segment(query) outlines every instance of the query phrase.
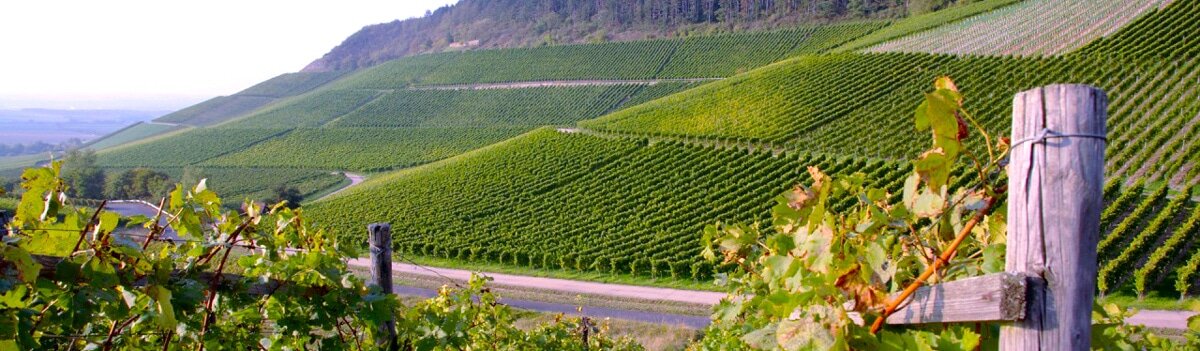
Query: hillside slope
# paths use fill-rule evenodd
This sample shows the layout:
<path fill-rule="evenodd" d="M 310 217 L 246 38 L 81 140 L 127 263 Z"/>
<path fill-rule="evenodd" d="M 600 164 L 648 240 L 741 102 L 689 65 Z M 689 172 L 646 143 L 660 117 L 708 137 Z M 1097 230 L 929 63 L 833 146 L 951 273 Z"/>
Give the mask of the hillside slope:
<path fill-rule="evenodd" d="M 1173 282 L 1184 293 L 1200 285 L 1194 266 L 1200 259 L 1200 239 L 1195 234 L 1200 215 L 1191 193 L 1200 177 L 1200 92 L 1194 83 L 1200 75 L 1200 61 L 1190 48 L 1170 45 L 1188 41 L 1195 25 L 1186 19 L 1200 15 L 1196 0 L 1178 0 L 1162 10 L 1150 10 L 1105 39 L 1093 42 L 1095 32 L 1085 31 L 1067 42 L 1086 49 L 1046 57 L 970 56 L 923 53 L 852 53 L 804 55 L 619 111 L 560 131 L 541 130 L 453 158 L 387 175 L 307 208 L 315 219 L 342 234 L 357 235 L 365 223 L 392 222 L 398 249 L 408 254 L 546 268 L 692 278 L 707 278 L 713 271 L 698 259 L 701 225 L 715 222 L 762 223 L 775 195 L 800 180 L 804 165 L 815 165 L 833 173 L 862 172 L 895 195 L 909 170 L 907 162 L 928 140 L 912 131 L 912 111 L 938 75 L 952 75 L 966 96 L 967 107 L 998 135 L 1007 133 L 1013 93 L 1051 83 L 1088 83 L 1108 91 L 1110 101 L 1107 206 L 1102 216 L 1101 253 L 1106 292 L 1136 285 L 1138 290 L 1161 289 Z M 368 208 L 355 206 L 374 201 L 388 205 Z M 1065 17 L 1074 7 L 1053 7 Z"/>
<path fill-rule="evenodd" d="M 791 55 L 822 52 L 889 24 L 880 20 L 823 26 L 808 26 L 776 31 L 590 45 L 575 45 L 422 55 L 401 59 L 352 73 L 300 73 L 281 76 L 226 98 L 219 98 L 167 116 L 157 123 L 190 123 L 201 127 L 102 152 L 99 160 L 105 167 L 120 168 L 147 166 L 169 170 L 180 167 L 229 170 L 240 169 L 302 169 L 327 172 L 338 171 L 379 172 L 418 165 L 446 158 L 549 125 L 566 126 L 693 87 L 704 81 L 737 74 Z M 493 83 L 563 81 L 539 87 L 499 84 L 483 89 L 473 88 Z"/>
<path fill-rule="evenodd" d="M 306 72 L 352 70 L 415 54 L 473 49 L 487 49 L 637 40 L 692 35 L 792 27 L 806 23 L 820 23 L 849 19 L 901 17 L 909 12 L 903 3 L 878 0 L 846 1 L 806 0 L 782 2 L 748 2 L 721 0 L 686 1 L 676 0 L 642 0 L 629 2 L 549 0 L 460 0 L 457 4 L 441 8 L 422 17 L 367 26 L 305 68 Z M 913 1 L 917 13 L 952 4 L 957 0 Z"/>

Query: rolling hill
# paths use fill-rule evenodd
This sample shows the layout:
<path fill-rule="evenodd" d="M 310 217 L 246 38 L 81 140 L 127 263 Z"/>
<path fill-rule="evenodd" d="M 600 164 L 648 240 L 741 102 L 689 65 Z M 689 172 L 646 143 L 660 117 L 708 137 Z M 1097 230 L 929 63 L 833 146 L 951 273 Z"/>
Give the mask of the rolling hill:
<path fill-rule="evenodd" d="M 838 175 L 861 172 L 879 186 L 898 190 L 925 138 L 911 131 L 912 112 L 936 76 L 952 75 L 965 93 L 967 107 L 999 134 L 1007 133 L 1013 93 L 1051 83 L 1087 83 L 1104 89 L 1110 96 L 1107 200 L 1101 246 L 1103 288 L 1187 292 L 1197 287 L 1199 209 L 1192 194 L 1200 177 L 1200 104 L 1197 98 L 1196 16 L 1200 16 L 1200 1 L 989 0 L 904 19 L 798 26 L 770 31 L 612 43 L 438 53 L 407 57 L 348 72 L 317 85 L 306 73 L 239 94 L 244 98 L 271 94 L 270 101 L 254 107 L 195 107 L 196 111 L 236 111 L 219 118 L 183 110 L 174 118 L 196 127 L 152 141 L 107 149 L 99 157 L 109 167 L 151 166 L 174 170 L 189 166 L 213 173 L 211 184 L 235 183 L 234 195 L 254 194 L 281 180 L 314 187 L 337 177 L 330 172 L 346 170 L 377 172 L 366 183 L 305 207 L 310 216 L 356 245 L 367 223 L 392 222 L 396 248 L 403 254 L 559 270 L 576 270 L 704 280 L 715 272 L 699 258 L 701 227 L 719 221 L 750 224 L 765 221 L 774 196 L 801 180 L 804 167 L 813 164 Z"/>

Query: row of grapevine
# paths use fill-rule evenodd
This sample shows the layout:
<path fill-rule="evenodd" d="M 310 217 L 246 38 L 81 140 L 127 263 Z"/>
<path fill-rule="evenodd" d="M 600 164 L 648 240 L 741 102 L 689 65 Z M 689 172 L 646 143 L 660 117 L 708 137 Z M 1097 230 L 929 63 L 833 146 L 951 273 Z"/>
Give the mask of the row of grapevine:
<path fill-rule="evenodd" d="M 1173 229 L 1169 237 L 1151 253 L 1142 266 L 1136 270 L 1133 277 L 1136 292 L 1140 296 L 1144 296 L 1149 286 L 1161 280 L 1173 267 L 1173 261 L 1178 260 L 1178 256 L 1183 253 L 1184 248 L 1196 238 L 1197 231 L 1200 227 L 1200 206 L 1193 205 L 1191 213 L 1182 224 Z M 1178 290 L 1183 295 L 1188 292 L 1186 288 Z M 1192 287 L 1189 281 L 1187 288 Z"/>
<path fill-rule="evenodd" d="M 361 90 L 325 90 L 285 104 L 280 104 L 238 120 L 224 126 L 235 128 L 267 128 L 290 127 L 310 128 L 319 127 L 338 117 L 342 116 L 374 100 L 383 94 L 377 91 Z"/>
<path fill-rule="evenodd" d="M 922 135 L 911 133 L 910 117 L 921 93 L 938 75 L 952 75 L 969 98 L 967 105 L 988 128 L 1004 135 L 1009 127 L 1012 95 L 1042 85 L 1064 82 L 1092 84 L 1105 90 L 1109 97 L 1110 176 L 1170 180 L 1174 186 L 1191 182 L 1199 153 L 1184 154 L 1170 150 L 1200 150 L 1197 139 L 1186 137 L 1200 132 L 1200 90 L 1194 86 L 1200 60 L 1178 61 L 1136 60 L 1080 55 L 1045 58 L 966 57 L 920 54 L 836 54 L 820 56 L 805 56 L 617 112 L 595 120 L 580 122 L 581 126 L 600 131 L 677 138 L 699 137 L 734 142 L 763 142 L 778 148 L 902 159 L 919 151 L 926 145 Z M 1155 133 L 1159 130 L 1175 130 L 1179 133 Z"/>
<path fill-rule="evenodd" d="M 793 55 L 823 53 L 851 39 L 876 31 L 888 24 L 887 22 L 876 21 L 820 26 L 802 27 L 795 29 L 765 32 L 740 33 L 711 36 L 690 37 L 683 39 L 655 77 L 666 78 L 727 77 L 769 64 Z"/>
<path fill-rule="evenodd" d="M 1080 48 L 1097 39 L 1115 32 L 1144 13 L 1169 4 L 1171 0 L 1108 1 L 1104 0 L 1027 0 L 1016 4 L 871 47 L 867 52 L 918 52 L 963 55 L 1000 55 L 1045 56 L 1063 54 Z"/>
<path fill-rule="evenodd" d="M 394 89 L 415 86 L 554 80 L 634 80 L 664 78 L 705 78 L 726 77 L 772 63 L 792 55 L 822 53 L 853 39 L 886 27 L 887 21 L 864 21 L 852 23 L 799 27 L 791 29 L 637 41 L 440 53 L 414 56 L 395 60 L 351 74 L 331 84 L 330 89 Z"/>
<path fill-rule="evenodd" d="M 148 167 L 154 170 L 167 174 L 172 180 L 182 181 L 185 176 L 191 181 L 199 179 L 208 179 L 207 184 L 209 188 L 220 193 L 229 202 L 225 205 L 238 206 L 245 199 L 257 200 L 261 201 L 275 197 L 274 187 L 286 185 L 296 188 L 303 197 L 323 192 L 348 181 L 343 175 L 327 171 L 315 170 L 250 167 L 240 167 L 232 168 L 209 166 L 190 166 L 188 167 Z M 105 170 L 111 173 L 119 173 L 132 169 L 127 167 L 110 167 Z"/>
<path fill-rule="evenodd" d="M 446 158 L 512 137 L 528 131 L 529 127 L 490 127 L 486 128 L 346 128 L 298 129 L 282 137 L 269 140 L 242 151 L 206 161 L 202 164 L 228 167 L 266 167 L 328 169 L 373 172 L 409 167 Z M 304 155 L 299 157 L 280 157 L 280 155 Z"/>
<path fill-rule="evenodd" d="M 98 164 L 107 167 L 164 167 L 192 165 L 214 157 L 240 150 L 255 143 L 280 135 L 289 130 L 280 128 L 266 129 L 201 128 L 181 133 L 172 137 L 106 150 L 99 153 L 97 159 Z"/>
<path fill-rule="evenodd" d="M 905 18 L 894 23 L 880 30 L 859 37 L 831 51 L 833 52 L 849 52 L 880 43 L 951 23 L 983 13 L 1014 4 L 1023 0 L 982 0 L 958 5 L 937 11 Z"/>
<path fill-rule="evenodd" d="M 650 100 L 690 87 L 695 83 L 664 82 L 651 85 L 629 85 L 473 90 L 400 90 L 390 93 L 380 91 L 353 89 L 323 90 L 279 103 L 261 112 L 225 124 L 180 133 L 168 138 L 107 150 L 97 160 L 103 167 L 179 167 L 192 165 L 251 169 L 264 167 L 375 172 L 413 166 L 446 158 L 518 135 L 543 125 L 567 125 L 579 120 L 596 117 L 626 104 Z M 287 183 L 266 178 L 251 177 L 244 181 L 261 188 Z M 304 155 L 299 157 L 282 157 L 278 155 Z M 240 195 L 247 191 L 225 192 Z"/>
<path fill-rule="evenodd" d="M 345 72 L 306 72 L 286 73 L 255 85 L 238 93 L 238 95 L 249 96 L 262 96 L 278 98 L 298 95 L 313 90 L 342 76 Z"/>
<path fill-rule="evenodd" d="M 1098 289 L 1103 293 L 1109 292 L 1111 287 L 1118 286 L 1129 278 L 1128 272 L 1137 265 L 1137 260 L 1144 258 L 1151 248 L 1174 222 L 1190 201 L 1190 196 L 1178 196 L 1169 201 L 1165 207 L 1160 208 L 1150 221 L 1139 233 L 1126 243 L 1120 246 L 1123 250 L 1118 254 L 1100 258 L 1101 266 L 1098 272 Z M 1114 229 L 1105 239 L 1116 237 Z M 1188 194 L 1189 189 L 1183 193 Z M 1143 217 L 1151 217 L 1147 215 Z"/>
<path fill-rule="evenodd" d="M 267 105 L 276 100 L 276 98 L 261 96 L 248 96 L 235 95 L 216 97 L 169 114 L 154 120 L 155 122 L 179 124 L 194 126 L 204 126 L 216 124 L 254 111 Z"/>
<path fill-rule="evenodd" d="M 611 86 L 555 87 L 510 89 L 456 90 L 400 90 L 387 94 L 328 124 L 331 127 L 508 127 L 570 124 L 580 120 L 599 116 L 618 106 L 623 100 L 636 92 L 640 85 L 617 85 Z"/>
<path fill-rule="evenodd" d="M 1200 18 L 1200 0 L 1172 0 L 1171 5 L 1148 14 L 1130 24 L 1118 34 L 1097 40 L 1080 51 L 1084 54 L 1093 54 L 1163 59 L 1196 58 L 1200 53 L 1200 26 L 1195 25 Z"/>
<path fill-rule="evenodd" d="M 1129 235 L 1133 235 L 1149 218 L 1152 211 L 1157 211 L 1164 201 L 1166 201 L 1168 193 L 1168 187 L 1158 187 L 1146 197 L 1142 198 L 1141 202 L 1120 222 L 1103 236 L 1098 244 L 1097 251 L 1101 261 L 1106 261 L 1117 254 L 1127 240 Z"/>
<path fill-rule="evenodd" d="M 565 134 L 543 130 L 509 141 L 486 152 L 408 170 L 401 176 L 370 182 L 344 196 L 308 206 L 311 217 L 343 234 L 360 231 L 361 222 L 384 221 L 392 222 L 396 246 L 407 253 L 469 260 L 481 260 L 544 268 L 589 270 L 703 279 L 712 269 L 698 259 L 698 234 L 704 224 L 720 221 L 746 223 L 766 220 L 774 197 L 805 178 L 805 166 L 814 165 L 834 174 L 871 172 L 876 183 L 898 186 L 909 171 L 906 165 L 854 158 L 840 158 L 726 149 Z M 387 206 L 362 206 L 376 201 Z"/>
<path fill-rule="evenodd" d="M 95 140 L 87 143 L 84 147 L 94 150 L 100 150 L 146 139 L 185 128 L 181 126 L 140 122 Z"/>

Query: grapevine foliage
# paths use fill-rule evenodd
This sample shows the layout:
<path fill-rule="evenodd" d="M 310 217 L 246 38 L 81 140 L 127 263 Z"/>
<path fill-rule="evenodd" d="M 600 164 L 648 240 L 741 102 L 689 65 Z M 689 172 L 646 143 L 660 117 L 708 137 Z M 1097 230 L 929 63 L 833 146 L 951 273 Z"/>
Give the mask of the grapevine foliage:
<path fill-rule="evenodd" d="M 375 349 L 386 321 L 395 321 L 398 344 L 405 349 L 477 349 L 484 346 L 511 349 L 630 349 L 638 347 L 626 340 L 613 340 L 601 334 L 590 337 L 585 346 L 574 324 L 563 320 L 526 332 L 513 327 L 513 312 L 483 285 L 488 279 L 477 275 L 461 290 L 442 288 L 437 297 L 406 307 L 348 270 L 345 259 L 357 255 L 352 246 L 342 246 L 331 233 L 310 225 L 301 210 L 291 210 L 281 204 L 267 211 L 253 203 L 246 203 L 244 212 L 223 210 L 221 199 L 202 182 L 193 188 L 176 187 L 159 217 L 166 219 L 166 228 L 155 218 L 138 217 L 122 219 L 117 213 L 70 206 L 65 184 L 59 177 L 60 162 L 48 167 L 25 170 L 23 195 L 0 252 L 0 349 L 255 349 Z M 148 235 L 117 229 L 122 226 L 145 228 Z"/>
<path fill-rule="evenodd" d="M 1001 161 L 1007 156 L 1008 140 L 991 141 L 989 135 L 962 106 L 963 98 L 949 78 L 938 78 L 935 91 L 928 94 L 916 113 L 917 130 L 932 131 L 933 146 L 914 161 L 914 171 L 905 184 L 901 203 L 891 203 L 887 190 L 865 186 L 864 174 L 831 177 L 814 167 L 808 169 L 811 181 L 777 197 L 769 226 L 718 223 L 704 229 L 705 258 L 719 261 L 726 273 L 717 280 L 729 288 L 730 295 L 715 308 L 713 321 L 698 349 L 740 348 L 798 350 L 815 349 L 911 350 L 915 349 L 974 350 L 982 344 L 996 345 L 995 329 L 962 324 L 924 328 L 889 327 L 875 334 L 865 324 L 883 317 L 904 300 L 888 296 L 911 285 L 944 282 L 1003 270 L 1006 238 L 1004 211 L 989 211 L 998 198 L 1004 195 Z M 1128 313 L 1112 304 L 1096 310 L 1097 329 L 1094 343 L 1096 347 L 1165 348 L 1181 346 L 1122 323 Z M 975 188 L 957 187 L 950 174 L 960 159 L 968 159 Z M 854 198 L 854 207 L 839 212 L 829 205 L 838 198 Z M 963 143 L 973 133 L 985 139 L 986 152 Z M 922 272 L 931 272 L 929 279 L 921 283 Z M 950 256 L 946 264 L 937 261 Z"/>

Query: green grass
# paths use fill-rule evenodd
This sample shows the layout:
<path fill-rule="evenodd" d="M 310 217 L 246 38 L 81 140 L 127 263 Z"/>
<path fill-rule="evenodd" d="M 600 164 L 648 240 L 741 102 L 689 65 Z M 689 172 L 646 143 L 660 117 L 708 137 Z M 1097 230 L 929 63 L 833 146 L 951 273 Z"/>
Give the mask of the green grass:
<path fill-rule="evenodd" d="M 10 216 L 15 210 L 19 203 L 19 199 L 13 198 L 4 197 L 0 197 L 0 210 L 9 211 Z"/>
<path fill-rule="evenodd" d="M 699 281 L 683 279 L 657 278 L 619 273 L 605 273 L 599 272 L 533 268 L 493 262 L 465 262 L 461 260 L 421 256 L 403 255 L 404 259 L 425 266 L 468 270 L 476 272 L 482 272 L 576 280 L 628 285 L 710 291 L 724 291 L 710 281 Z M 397 260 L 394 262 L 407 262 L 401 260 Z"/>
<path fill-rule="evenodd" d="M 1127 293 L 1114 294 L 1103 297 L 1097 297 L 1097 301 L 1104 303 L 1114 303 L 1123 307 L 1128 308 L 1160 310 L 1183 310 L 1200 312 L 1200 299 L 1193 298 L 1179 299 L 1177 295 L 1161 295 L 1157 292 L 1152 292 L 1140 300 L 1135 294 Z"/>
<path fill-rule="evenodd" d="M 26 168 L 35 166 L 38 162 L 46 162 L 50 161 L 50 154 L 31 154 L 27 155 L 0 157 L 0 175 L 19 177 L 21 172 Z"/>

